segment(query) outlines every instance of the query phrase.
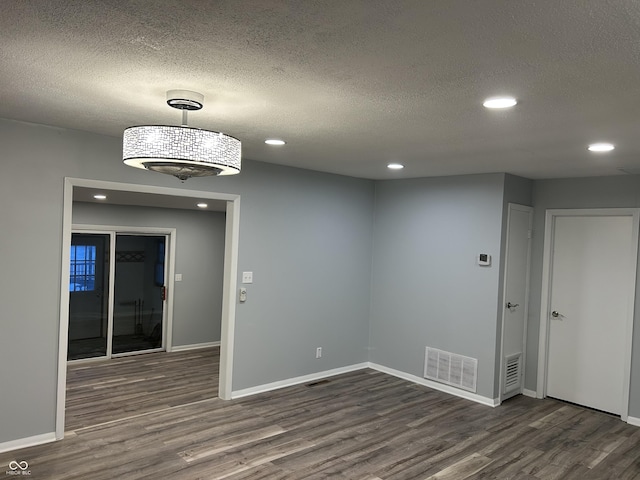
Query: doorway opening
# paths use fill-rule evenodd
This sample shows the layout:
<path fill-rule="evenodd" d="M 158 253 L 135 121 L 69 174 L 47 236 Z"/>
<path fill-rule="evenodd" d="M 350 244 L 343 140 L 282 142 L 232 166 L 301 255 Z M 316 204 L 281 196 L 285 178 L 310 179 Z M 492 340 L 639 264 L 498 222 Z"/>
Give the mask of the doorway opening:
<path fill-rule="evenodd" d="M 193 204 L 203 200 L 223 206 L 221 211 L 225 212 L 224 257 L 220 345 L 220 360 L 218 388 L 218 397 L 225 400 L 232 398 L 232 372 L 235 319 L 235 294 L 237 282 L 239 231 L 240 195 L 232 194 L 171 188 L 72 178 L 65 178 L 62 232 L 62 265 L 70 266 L 73 226 L 72 222 L 74 194 L 84 189 L 97 189 L 120 194 L 121 205 L 147 205 L 150 200 L 153 206 L 161 208 L 184 208 L 175 205 Z M 67 373 L 67 357 L 69 337 L 70 268 L 61 268 L 61 290 L 58 362 L 57 379 L 56 440 L 64 438 Z M 167 289 L 166 317 L 170 318 L 171 312 L 169 307 L 173 301 L 173 289 Z M 165 341 L 169 352 L 171 348 L 171 330 L 168 325 L 163 325 Z M 175 278 L 175 271 L 169 263 L 166 272 L 166 278 L 170 280 Z"/>

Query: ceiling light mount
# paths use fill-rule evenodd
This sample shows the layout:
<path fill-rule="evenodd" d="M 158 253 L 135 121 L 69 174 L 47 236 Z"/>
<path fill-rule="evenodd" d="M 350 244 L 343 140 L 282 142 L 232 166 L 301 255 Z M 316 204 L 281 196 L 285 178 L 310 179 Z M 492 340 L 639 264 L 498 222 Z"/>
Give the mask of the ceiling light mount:
<path fill-rule="evenodd" d="M 167 94 L 167 105 L 182 111 L 182 126 L 155 125 L 130 127 L 125 129 L 123 137 L 123 160 L 125 164 L 137 168 L 145 169 L 175 176 L 183 182 L 189 178 L 216 175 L 231 175 L 239 173 L 241 169 L 241 143 L 238 139 L 222 133 L 187 126 L 187 112 L 202 109 L 204 96 L 198 93 L 185 90 L 169 90 Z"/>
<path fill-rule="evenodd" d="M 201 93 L 185 90 L 169 90 L 167 93 L 167 104 L 172 107 L 177 109 L 191 111 L 196 111 L 203 108 L 204 99 L 204 95 L 200 94 Z"/>

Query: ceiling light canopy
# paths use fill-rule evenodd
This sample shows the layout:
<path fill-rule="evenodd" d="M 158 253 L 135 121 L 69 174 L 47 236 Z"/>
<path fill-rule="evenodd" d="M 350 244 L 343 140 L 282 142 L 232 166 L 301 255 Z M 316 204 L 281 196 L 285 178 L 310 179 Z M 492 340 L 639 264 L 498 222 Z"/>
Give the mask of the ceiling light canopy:
<path fill-rule="evenodd" d="M 404 165 L 397 163 L 389 163 L 386 167 L 392 170 L 400 170 L 404 168 Z"/>
<path fill-rule="evenodd" d="M 95 194 L 94 196 L 93 194 L 93 198 L 99 200 L 104 200 L 108 197 L 104 194 Z"/>
<path fill-rule="evenodd" d="M 483 102 L 483 106 L 490 109 L 501 109 L 513 107 L 517 104 L 517 100 L 512 97 L 492 97 L 487 99 Z"/>
<path fill-rule="evenodd" d="M 172 175 L 184 181 L 192 177 L 219 175 L 231 175 L 239 173 L 241 169 L 241 143 L 238 139 L 221 133 L 187 126 L 187 112 L 202 109 L 204 96 L 198 93 L 184 90 L 169 90 L 167 94 L 167 105 L 182 110 L 182 126 L 155 125 L 130 127 L 125 129 L 123 137 L 123 162 L 130 166 Z"/>
<path fill-rule="evenodd" d="M 275 146 L 285 145 L 286 143 L 286 142 L 280 139 L 269 139 L 265 140 L 265 143 L 269 145 L 277 145 Z"/>
<path fill-rule="evenodd" d="M 588 146 L 588 150 L 594 152 L 608 152 L 614 150 L 615 146 L 614 145 L 610 143 L 601 142 L 599 143 L 595 143 L 591 144 Z"/>

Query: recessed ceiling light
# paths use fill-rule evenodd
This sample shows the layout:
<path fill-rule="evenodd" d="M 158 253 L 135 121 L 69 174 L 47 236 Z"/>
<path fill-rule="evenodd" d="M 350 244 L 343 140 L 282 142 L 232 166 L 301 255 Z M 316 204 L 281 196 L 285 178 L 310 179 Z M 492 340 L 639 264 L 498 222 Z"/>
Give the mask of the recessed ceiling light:
<path fill-rule="evenodd" d="M 483 103 L 484 107 L 492 109 L 501 109 L 513 107 L 517 104 L 517 100 L 512 97 L 492 97 L 486 99 Z"/>
<path fill-rule="evenodd" d="M 612 144 L 610 143 L 606 143 L 602 142 L 604 143 L 597 143 L 591 144 L 588 146 L 588 150 L 594 152 L 607 152 L 611 151 L 616 147 Z"/>
<path fill-rule="evenodd" d="M 106 195 L 102 194 L 97 194 L 93 195 L 93 198 L 99 200 L 104 200 L 108 197 Z"/>
<path fill-rule="evenodd" d="M 199 203 L 198 202 L 197 207 L 202 208 L 207 208 L 208 206 L 208 204 L 206 203 Z"/>
<path fill-rule="evenodd" d="M 265 143 L 271 145 L 285 145 L 286 143 L 286 142 L 280 139 L 269 139 L 265 140 Z"/>
<path fill-rule="evenodd" d="M 404 165 L 397 163 L 391 163 L 387 165 L 387 168 L 394 170 L 400 170 L 404 168 Z"/>

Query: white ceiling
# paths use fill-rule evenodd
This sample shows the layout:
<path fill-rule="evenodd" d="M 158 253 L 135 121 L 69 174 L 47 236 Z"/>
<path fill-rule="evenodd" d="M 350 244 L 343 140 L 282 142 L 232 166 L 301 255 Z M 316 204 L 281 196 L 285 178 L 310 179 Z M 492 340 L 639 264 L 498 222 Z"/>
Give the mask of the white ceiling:
<path fill-rule="evenodd" d="M 226 201 L 209 199 L 199 199 L 191 197 L 126 191 L 116 190 L 109 190 L 75 186 L 73 190 L 73 201 L 103 204 L 128 205 L 135 205 L 148 207 L 182 209 L 215 212 L 226 212 Z M 107 198 L 102 200 L 93 198 L 97 194 L 104 194 Z M 204 203 L 208 206 L 204 208 L 197 207 L 197 203 Z"/>
<path fill-rule="evenodd" d="M 243 158 L 373 179 L 493 172 L 506 172 L 533 178 L 624 174 L 619 169 L 640 173 L 640 2 L 633 0 L 131 0 L 2 0 L 0 18 L 0 117 L 91 131 L 120 137 L 125 127 L 141 124 L 179 124 L 181 113 L 165 105 L 166 90 L 189 89 L 205 94 L 205 109 L 190 115 L 190 125 L 224 132 L 243 140 Z M 511 93 L 520 103 L 510 111 L 488 111 L 481 106 L 484 97 Z M 597 141 L 613 141 L 617 149 L 609 155 L 588 153 L 587 144 Z M 268 137 L 281 137 L 289 143 L 282 147 L 269 147 L 262 142 Z M 390 172 L 385 167 L 390 160 L 407 165 L 402 172 Z"/>

